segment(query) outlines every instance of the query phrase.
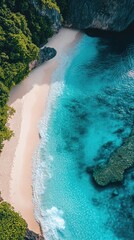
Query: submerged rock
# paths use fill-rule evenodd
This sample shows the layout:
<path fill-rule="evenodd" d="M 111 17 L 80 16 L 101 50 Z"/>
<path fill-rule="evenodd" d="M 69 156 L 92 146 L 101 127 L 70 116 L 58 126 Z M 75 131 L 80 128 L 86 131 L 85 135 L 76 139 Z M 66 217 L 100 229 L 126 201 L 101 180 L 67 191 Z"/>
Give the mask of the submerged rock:
<path fill-rule="evenodd" d="M 120 196 L 122 197 L 113 198 L 111 199 L 110 204 L 108 210 L 110 213 L 109 217 L 110 227 L 111 229 L 114 233 L 117 238 L 117 239 L 132 240 L 134 239 L 134 207 L 132 198 L 129 194 L 127 190 L 124 190 L 123 193 L 124 194 Z"/>
<path fill-rule="evenodd" d="M 124 128 L 120 128 L 118 129 L 112 133 L 116 134 L 122 134 L 124 132 Z"/>
<path fill-rule="evenodd" d="M 112 193 L 112 196 L 118 196 L 119 194 L 118 190 L 116 189 L 114 189 Z"/>
<path fill-rule="evenodd" d="M 108 162 L 108 163 L 105 164 L 100 166 L 100 165 L 94 168 L 93 177 L 96 182 L 98 185 L 105 186 L 110 183 L 119 182 L 123 180 L 124 172 L 131 167 L 134 166 L 134 127 L 131 134 L 127 139 L 126 139 L 122 146 L 118 148 L 116 152 L 111 156 Z"/>
<path fill-rule="evenodd" d="M 86 172 L 89 174 L 93 173 L 93 168 L 95 167 L 91 166 L 89 166 L 86 168 Z"/>
<path fill-rule="evenodd" d="M 134 179 L 134 173 L 131 174 L 131 179 Z"/>
<path fill-rule="evenodd" d="M 96 207 L 100 206 L 100 200 L 96 198 L 92 198 L 92 201 L 95 207 L 96 205 Z"/>

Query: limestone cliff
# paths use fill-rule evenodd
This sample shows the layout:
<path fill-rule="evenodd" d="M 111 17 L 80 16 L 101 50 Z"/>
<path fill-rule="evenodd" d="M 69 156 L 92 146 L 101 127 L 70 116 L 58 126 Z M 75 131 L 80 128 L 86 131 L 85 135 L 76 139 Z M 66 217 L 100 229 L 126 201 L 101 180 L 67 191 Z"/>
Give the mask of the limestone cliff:
<path fill-rule="evenodd" d="M 115 31 L 121 31 L 127 28 L 129 24 L 133 22 L 134 20 L 134 0 L 78 0 L 68 0 L 68 11 L 67 22 L 68 26 L 71 26 L 80 29 L 96 28 L 99 29 Z"/>
<path fill-rule="evenodd" d="M 57 5 L 54 2 L 52 6 L 49 5 L 47 1 L 46 0 L 46 4 L 44 0 L 44 5 L 43 3 L 42 8 L 39 3 L 40 3 L 40 1 L 30 0 L 31 4 L 35 7 L 36 11 L 42 16 L 47 16 L 51 21 L 53 25 L 54 30 L 56 30 L 56 31 L 60 29 L 61 25 L 62 18 L 60 14 L 60 11 Z"/>

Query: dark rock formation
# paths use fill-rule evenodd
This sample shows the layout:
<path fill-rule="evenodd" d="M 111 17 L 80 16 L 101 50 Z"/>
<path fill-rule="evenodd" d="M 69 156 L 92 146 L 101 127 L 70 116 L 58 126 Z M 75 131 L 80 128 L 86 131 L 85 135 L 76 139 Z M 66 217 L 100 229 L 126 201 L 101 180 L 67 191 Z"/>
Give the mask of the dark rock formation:
<path fill-rule="evenodd" d="M 109 225 L 111 229 L 114 233 L 116 237 L 116 239 L 129 240 L 133 240 L 134 238 L 134 204 L 132 196 L 128 191 L 128 189 L 124 189 L 122 194 L 110 199 L 109 198 L 109 203 L 107 203 L 107 207 L 109 212 L 109 219 L 107 223 L 108 227 Z"/>
<path fill-rule="evenodd" d="M 38 3 L 38 1 L 32 0 L 30 0 L 31 3 L 35 8 L 39 14 L 43 16 L 47 16 L 51 21 L 53 25 L 54 30 L 57 31 L 60 29 L 62 24 L 61 23 L 62 18 L 59 11 L 58 12 L 57 8 L 52 7 L 48 7 L 46 6 L 45 8 L 41 8 Z"/>
<path fill-rule="evenodd" d="M 31 232 L 28 228 L 27 231 L 26 235 L 25 240 L 46 240 L 41 236 L 40 236 L 32 231 Z"/>
<path fill-rule="evenodd" d="M 134 173 L 132 173 L 131 176 L 132 179 L 134 179 Z"/>
<path fill-rule="evenodd" d="M 113 198 L 114 197 L 119 195 L 119 193 L 117 189 L 114 189 L 112 193 Z"/>
<path fill-rule="evenodd" d="M 1 195 L 1 190 L 0 193 L 0 202 L 4 201 L 3 200 L 2 196 Z"/>
<path fill-rule="evenodd" d="M 94 168 L 93 176 L 96 183 L 102 186 L 104 186 L 110 183 L 119 182 L 123 180 L 125 170 L 129 169 L 130 167 L 134 166 L 134 127 L 131 134 L 126 140 L 125 140 L 122 146 L 118 148 L 116 152 L 112 155 L 107 163 L 103 165 L 98 166 Z"/>
<path fill-rule="evenodd" d="M 57 53 L 55 49 L 53 48 L 48 47 L 44 47 L 40 49 L 39 59 L 38 64 L 42 64 L 42 63 L 47 61 L 51 59 L 56 56 L 56 52 Z"/>
<path fill-rule="evenodd" d="M 134 0 L 106 0 L 108 1 L 102 0 L 72 0 L 68 0 L 68 7 L 69 5 L 67 21 L 68 26 L 71 26 L 80 29 L 85 29 L 92 28 L 106 30 L 117 31 L 121 31 L 127 28 L 134 20 Z"/>
<path fill-rule="evenodd" d="M 92 174 L 93 172 L 94 167 L 93 166 L 89 166 L 86 168 L 86 172 L 89 174 Z"/>
<path fill-rule="evenodd" d="M 52 21 L 54 30 L 58 31 L 61 27 L 62 26 L 61 21 L 61 16 L 57 10 L 55 9 L 47 8 L 45 12 L 44 11 L 44 15 L 48 16 L 50 19 Z"/>

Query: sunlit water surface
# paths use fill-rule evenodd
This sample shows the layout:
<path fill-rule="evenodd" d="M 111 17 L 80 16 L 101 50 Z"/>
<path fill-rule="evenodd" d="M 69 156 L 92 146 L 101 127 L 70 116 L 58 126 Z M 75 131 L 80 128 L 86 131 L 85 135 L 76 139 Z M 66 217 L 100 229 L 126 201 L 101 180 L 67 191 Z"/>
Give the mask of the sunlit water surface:
<path fill-rule="evenodd" d="M 48 115 L 43 117 L 40 128 L 40 134 L 42 138 L 37 154 L 40 161 L 37 165 L 37 171 L 35 188 L 39 189 L 40 210 L 38 213 L 38 217 L 41 222 L 45 239 L 50 240 L 134 240 L 134 210 L 131 198 L 134 193 L 134 181 L 130 180 L 128 175 L 123 185 L 119 186 L 112 186 L 105 188 L 99 188 L 93 183 L 91 174 L 87 173 L 87 168 L 107 161 L 111 153 L 120 146 L 125 138 L 130 134 L 133 123 L 134 97 L 134 62 L 133 55 L 134 51 L 132 43 L 125 47 L 125 43 L 118 44 L 96 38 L 91 38 L 84 35 L 71 53 L 65 54 L 61 57 L 59 67 L 54 74 L 51 93 L 49 98 Z M 114 198 L 112 192 L 118 188 L 119 195 Z"/>

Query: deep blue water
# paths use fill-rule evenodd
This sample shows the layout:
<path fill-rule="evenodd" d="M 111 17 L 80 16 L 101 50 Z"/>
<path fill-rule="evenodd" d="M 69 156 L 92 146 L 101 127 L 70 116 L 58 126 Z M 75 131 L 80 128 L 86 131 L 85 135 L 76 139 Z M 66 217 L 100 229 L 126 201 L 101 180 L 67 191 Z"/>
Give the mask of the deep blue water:
<path fill-rule="evenodd" d="M 91 38 L 84 35 L 71 54 L 62 56 L 60 66 L 56 71 L 53 77 L 53 89 L 57 84 L 62 86 L 58 95 L 50 104 L 51 111 L 47 127 L 47 131 L 44 126 L 46 119 L 42 120 L 42 126 L 40 130 L 42 139 L 38 152 L 38 156 L 41 161 L 40 169 L 44 169 L 40 172 L 40 184 L 44 184 L 44 189 L 40 195 L 41 214 L 40 219 L 44 233 L 45 239 L 50 240 L 133 240 L 134 236 L 134 180 L 130 179 L 129 171 L 126 177 L 124 183 L 120 185 L 115 185 L 103 188 L 97 187 L 93 181 L 92 177 L 87 170 L 91 167 L 108 161 L 109 157 L 123 142 L 125 138 L 129 136 L 133 125 L 134 95 L 134 51 L 133 44 L 129 43 L 126 48 L 125 43 L 110 42 L 109 40 L 104 40 L 97 38 Z M 115 189 L 120 193 L 116 197 L 112 194 Z"/>

